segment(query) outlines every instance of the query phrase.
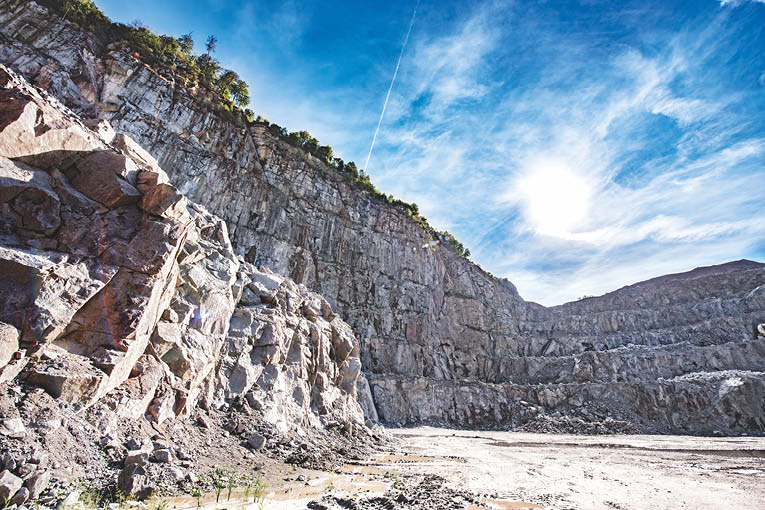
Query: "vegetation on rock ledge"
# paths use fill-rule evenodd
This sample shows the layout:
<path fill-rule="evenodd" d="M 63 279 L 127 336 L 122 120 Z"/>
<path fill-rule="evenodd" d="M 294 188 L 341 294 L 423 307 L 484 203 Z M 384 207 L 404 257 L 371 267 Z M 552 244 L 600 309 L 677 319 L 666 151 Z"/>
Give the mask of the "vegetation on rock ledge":
<path fill-rule="evenodd" d="M 212 57 L 217 39 L 213 36 L 208 36 L 205 53 L 193 55 L 194 42 L 191 34 L 186 34 L 178 38 L 154 33 L 137 20 L 129 25 L 113 22 L 101 12 L 92 0 L 37 0 L 43 5 L 53 10 L 69 21 L 92 33 L 100 43 L 106 46 L 117 43 L 126 44 L 135 57 L 153 68 L 169 71 L 176 80 L 184 87 L 192 87 L 200 85 L 217 95 L 224 110 L 231 112 L 236 109 L 245 108 L 250 102 L 248 86 L 235 71 L 224 69 L 216 59 Z M 252 117 L 252 111 L 244 110 L 245 117 Z"/>
<path fill-rule="evenodd" d="M 463 257 L 470 257 L 470 252 L 447 231 L 440 232 L 433 228 L 419 212 L 417 204 L 405 202 L 377 189 L 363 170 L 359 170 L 354 162 L 347 162 L 335 156 L 332 147 L 323 145 L 306 131 L 292 132 L 253 113 L 248 107 L 250 101 L 248 85 L 234 71 L 225 69 L 212 56 L 218 39 L 214 36 L 207 36 L 204 53 L 193 55 L 194 41 L 190 33 L 177 38 L 154 33 L 137 21 L 129 25 L 113 22 L 101 12 L 93 0 L 36 0 L 41 4 L 56 12 L 69 21 L 92 33 L 100 43 L 106 46 L 122 43 L 138 59 L 159 72 L 168 72 L 178 85 L 189 89 L 201 85 L 214 94 L 218 99 L 220 112 L 227 120 L 242 125 L 260 124 L 266 127 L 269 132 L 290 144 L 311 154 L 354 185 L 363 193 L 395 207 L 403 208 L 434 240 L 440 240 L 441 244 Z"/>

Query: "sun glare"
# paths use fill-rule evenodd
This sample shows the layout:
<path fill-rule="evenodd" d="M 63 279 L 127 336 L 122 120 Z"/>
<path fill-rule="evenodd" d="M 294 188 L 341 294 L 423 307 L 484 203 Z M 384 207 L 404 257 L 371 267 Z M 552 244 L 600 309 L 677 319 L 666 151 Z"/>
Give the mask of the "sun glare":
<path fill-rule="evenodd" d="M 587 218 L 592 192 L 589 184 L 586 179 L 569 168 L 564 162 L 555 160 L 542 160 L 531 165 L 526 175 L 520 182 L 520 190 L 523 195 L 526 216 L 538 233 L 555 236 L 563 236 L 569 233 Z"/>

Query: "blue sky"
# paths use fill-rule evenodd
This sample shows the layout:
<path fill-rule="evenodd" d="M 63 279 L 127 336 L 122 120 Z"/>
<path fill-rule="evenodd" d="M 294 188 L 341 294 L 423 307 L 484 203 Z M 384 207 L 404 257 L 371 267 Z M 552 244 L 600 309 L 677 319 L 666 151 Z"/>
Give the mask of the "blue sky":
<path fill-rule="evenodd" d="M 421 0 L 368 170 L 378 188 L 417 205 L 435 228 L 450 231 L 471 250 L 473 259 L 486 269 L 515 283 L 524 298 L 548 305 L 606 292 L 653 276 L 741 258 L 765 261 L 765 0 L 625 1 L 527 1 Z M 249 82 L 254 111 L 291 130 L 306 129 L 345 158 L 363 166 L 416 1 L 367 2 L 175 0 L 96 0 L 113 20 L 127 22 L 138 19 L 155 31 L 175 35 L 192 31 L 200 50 L 208 33 L 219 37 L 217 57 Z"/>

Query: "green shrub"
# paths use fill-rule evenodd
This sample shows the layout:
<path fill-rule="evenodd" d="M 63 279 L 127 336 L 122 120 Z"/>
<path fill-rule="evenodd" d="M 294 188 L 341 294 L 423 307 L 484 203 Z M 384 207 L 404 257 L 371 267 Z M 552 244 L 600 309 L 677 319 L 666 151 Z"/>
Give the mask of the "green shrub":
<path fill-rule="evenodd" d="M 75 23 L 81 27 L 94 33 L 99 34 L 107 31 L 113 23 L 101 12 L 92 0 L 40 0 L 39 3 L 60 13 L 64 18 Z"/>
<path fill-rule="evenodd" d="M 457 254 L 466 258 L 470 257 L 470 251 L 464 247 L 464 245 L 455 238 L 452 234 L 447 231 L 439 232 L 439 238 L 441 242 L 442 246 L 445 246 L 456 252 Z"/>
<path fill-rule="evenodd" d="M 185 34 L 178 38 L 155 34 L 138 22 L 128 25 L 113 22 L 101 12 L 92 0 L 38 0 L 45 6 L 94 35 L 98 42 L 105 46 L 112 43 L 124 42 L 138 59 L 159 71 L 169 71 L 183 87 L 191 87 L 200 84 L 219 96 L 220 106 L 230 111 L 243 108 L 250 104 L 249 87 L 234 71 L 223 69 L 218 61 L 212 57 L 217 41 L 214 35 L 208 37 L 206 47 L 207 52 L 197 56 L 193 55 L 194 42 L 191 34 Z M 248 119 L 245 114 L 241 119 Z"/>

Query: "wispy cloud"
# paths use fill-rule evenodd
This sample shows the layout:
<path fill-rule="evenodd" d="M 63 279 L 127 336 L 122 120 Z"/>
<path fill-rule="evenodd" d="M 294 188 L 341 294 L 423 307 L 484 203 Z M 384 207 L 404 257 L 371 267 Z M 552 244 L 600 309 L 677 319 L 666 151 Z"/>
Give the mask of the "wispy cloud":
<path fill-rule="evenodd" d="M 239 5 L 237 10 L 231 18 L 234 23 L 234 35 L 241 39 L 248 39 L 254 37 L 262 40 L 267 37 L 278 43 L 275 47 L 285 51 L 294 50 L 296 44 L 303 35 L 309 23 L 311 10 L 294 0 L 285 0 L 273 5 L 267 5 L 259 3 L 244 2 Z"/>
<path fill-rule="evenodd" d="M 453 34 L 444 35 L 421 41 L 417 48 L 412 75 L 420 78 L 415 83 L 416 98 L 425 97 L 428 104 L 427 113 L 436 117 L 457 101 L 477 99 L 485 95 L 490 87 L 482 68 L 487 65 L 485 58 L 494 49 L 497 42 L 498 31 L 490 22 L 492 8 L 484 8 L 465 21 Z"/>
<path fill-rule="evenodd" d="M 748 2 L 757 3 L 765 3 L 765 0 L 719 0 L 720 5 L 723 6 L 732 6 L 734 7 Z"/>
<path fill-rule="evenodd" d="M 663 41 L 664 51 L 647 50 L 637 42 L 603 58 L 586 40 L 567 38 L 565 33 L 538 32 L 541 22 L 532 18 L 514 28 L 513 38 L 535 37 L 544 57 L 522 74 L 532 82 L 518 83 L 513 74 L 485 71 L 503 60 L 508 44 L 515 44 L 501 28 L 507 26 L 508 16 L 488 6 L 455 26 L 453 32 L 420 39 L 408 72 L 402 74 L 402 93 L 396 100 L 396 118 L 381 134 L 388 150 L 376 175 L 383 188 L 415 201 L 437 227 L 456 230 L 483 266 L 516 282 L 523 296 L 549 304 L 607 291 L 664 272 L 688 270 L 696 265 L 718 263 L 744 255 L 757 240 L 765 239 L 765 206 L 756 203 L 750 191 L 754 181 L 765 177 L 765 140 L 762 132 L 751 133 L 752 113 L 741 107 L 752 100 L 738 90 L 716 83 L 727 70 L 715 67 L 716 54 L 731 36 L 725 18 L 711 18 L 702 26 L 685 27 Z"/>
<path fill-rule="evenodd" d="M 419 7 L 419 0 L 417 0 L 400 52 L 396 64 L 390 83 L 387 90 L 380 115 L 370 145 L 365 162 L 362 168 L 366 172 L 383 119 L 389 102 L 390 96 L 400 68 L 401 61 L 405 52 L 412 29 L 416 18 L 417 10 Z"/>

